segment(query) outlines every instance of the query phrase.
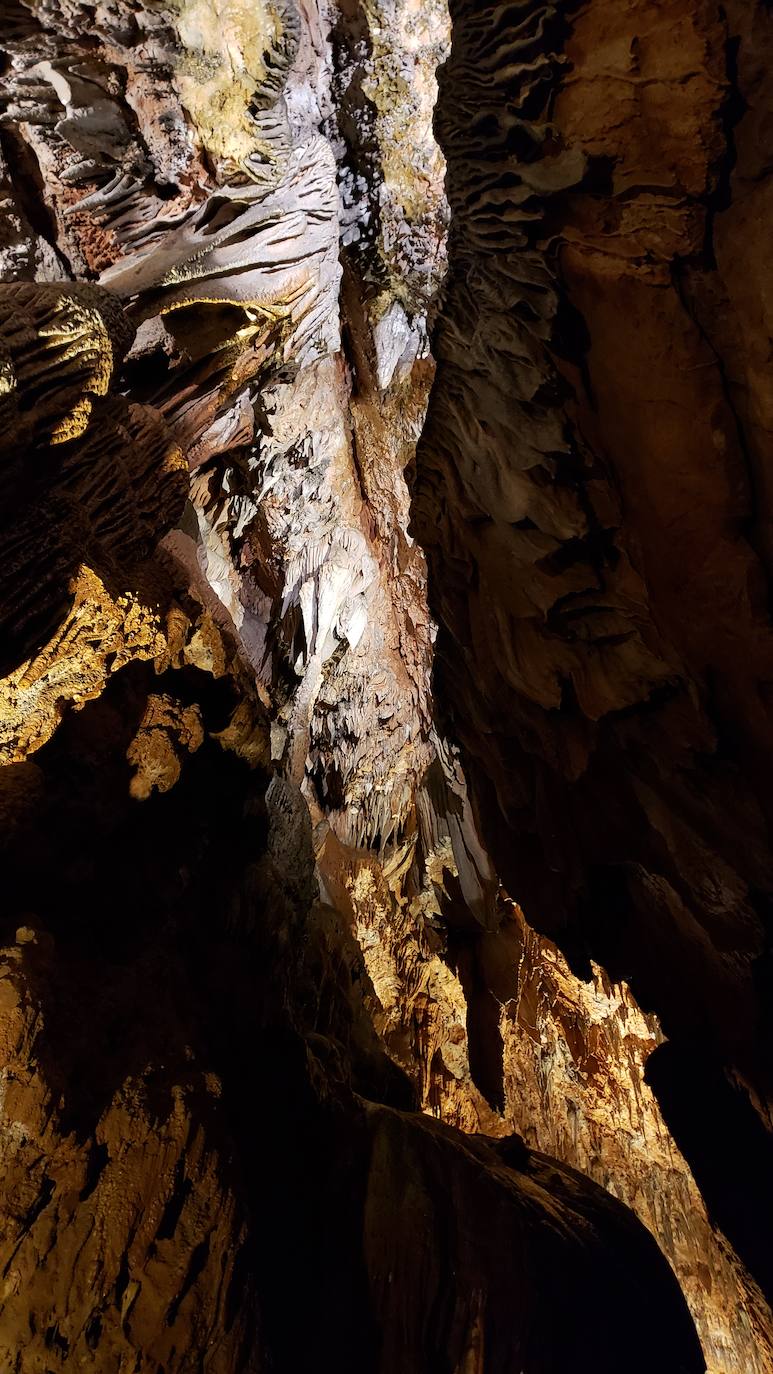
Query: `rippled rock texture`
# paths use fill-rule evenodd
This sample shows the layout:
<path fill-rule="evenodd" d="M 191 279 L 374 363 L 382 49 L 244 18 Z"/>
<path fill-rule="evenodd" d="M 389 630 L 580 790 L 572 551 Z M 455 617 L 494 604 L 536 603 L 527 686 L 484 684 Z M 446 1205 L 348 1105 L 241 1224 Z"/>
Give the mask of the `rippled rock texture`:
<path fill-rule="evenodd" d="M 370 1369 L 385 1374 L 556 1374 L 571 1369 L 767 1374 L 773 1325 L 746 1204 L 764 1207 L 764 1149 L 724 1104 L 712 1153 L 686 1139 L 721 1095 L 724 1035 L 741 1083 L 754 1023 L 734 921 L 746 902 L 751 943 L 764 883 L 743 897 L 738 854 L 717 870 L 715 777 L 735 800 L 722 843 L 743 832 L 750 853 L 748 768 L 715 729 L 718 705 L 654 612 L 646 535 L 660 524 L 640 491 L 627 501 L 598 427 L 609 393 L 641 445 L 646 414 L 662 425 L 654 364 L 627 349 L 628 393 L 618 387 L 621 345 L 591 320 L 579 290 L 622 331 L 635 316 L 617 294 L 629 277 L 689 311 L 706 349 L 738 351 L 739 301 L 719 299 L 720 217 L 732 213 L 731 172 L 756 196 L 761 170 L 743 162 L 732 80 L 763 81 L 741 42 L 705 39 L 721 23 L 713 11 L 689 18 L 676 52 L 667 21 L 643 7 L 498 10 L 430 3 L 9 0 L 4 21 L 0 132 L 0 804 L 4 907 L 0 972 L 1 1359 L 13 1371 L 122 1370 L 151 1374 Z M 640 883 L 612 947 L 610 904 L 556 901 L 554 891 L 626 893 L 608 877 L 616 844 Z M 739 566 L 739 489 L 709 501 L 735 563 L 690 521 L 724 575 Z M 736 1231 L 715 1165 L 730 1145 L 750 1163 Z M 763 402 L 722 372 L 727 407 L 763 441 Z M 673 382 L 663 312 L 634 332 Z M 666 564 L 674 540 L 651 552 L 665 611 L 676 614 Z M 665 429 L 652 451 L 687 473 L 690 454 Z M 654 832 L 681 872 L 646 866 Z M 450 174 L 432 131 L 437 66 L 446 60 L 437 119 Z M 691 883 L 725 934 L 699 926 Z M 606 339 L 607 393 L 590 367 Z M 621 55 L 629 24 L 636 81 Z M 762 398 L 761 334 L 751 348 Z M 710 989 L 727 998 L 699 1020 Z M 732 463 L 715 445 L 714 475 Z"/>
<path fill-rule="evenodd" d="M 769 343 L 763 249 L 768 198 L 770 16 L 764 6 L 649 4 L 490 7 L 452 4 L 454 44 L 442 81 L 437 128 L 448 159 L 453 225 L 445 302 L 435 340 L 438 375 L 416 467 L 413 527 L 429 556 L 431 603 L 440 623 L 436 664 L 438 695 L 463 754 L 484 836 L 504 882 L 522 901 L 528 920 L 558 942 L 581 974 L 594 958 L 660 1017 L 669 1042 L 651 1059 L 650 1080 L 718 1220 L 769 1293 L 773 1282 L 767 1240 L 771 1219 L 769 950 L 771 869 L 768 772 L 771 747 L 768 509 Z"/>
<path fill-rule="evenodd" d="M 33 285 L 6 289 L 2 302 L 8 327 L 24 319 L 8 392 L 23 417 L 45 374 L 46 424 L 26 455 L 56 480 L 65 472 L 83 515 L 81 597 L 74 609 L 62 608 L 52 642 L 17 665 L 24 684 L 48 654 L 59 670 L 59 728 L 1 771 L 6 938 L 0 970 L 3 1071 L 3 1299 L 0 1344 L 8 1368 L 252 1369 L 279 1368 L 421 1370 L 441 1356 L 454 1369 L 494 1365 L 558 1371 L 580 1349 L 595 1360 L 600 1327 L 606 1350 L 597 1367 L 613 1370 L 627 1325 L 646 1329 L 652 1305 L 663 1321 L 642 1343 L 648 1363 L 666 1353 L 674 1369 L 700 1369 L 699 1349 L 679 1289 L 645 1229 L 604 1191 L 508 1135 L 500 1147 L 433 1122 L 414 1110 L 410 1084 L 388 1060 L 354 988 L 367 977 L 359 949 L 318 895 L 310 811 L 296 786 L 270 768 L 272 719 L 232 640 L 159 557 L 158 543 L 185 499 L 179 452 L 170 442 L 115 453 L 112 428 L 92 404 L 88 339 L 123 340 L 99 289 Z M 85 575 L 94 547 L 111 549 L 99 517 L 107 510 L 135 515 L 148 511 L 144 549 L 125 539 L 110 567 L 111 604 L 125 642 L 97 664 L 102 678 L 83 683 L 73 669 L 80 620 L 91 648 L 103 650 L 101 580 Z M 78 378 L 48 366 L 46 339 L 67 333 L 78 319 Z M 11 652 L 27 652 L 31 631 L 13 602 Z M 23 609 L 47 604 L 48 586 L 21 579 Z M 90 499 L 117 476 L 132 495 L 123 502 Z M 134 602 L 130 569 L 139 562 L 148 591 Z M 156 634 L 132 635 L 137 608 Z M 550 1320 L 563 1274 L 562 1324 Z M 7 498 L 11 513 L 26 494 L 23 480 Z M 83 433 L 90 437 L 90 464 L 81 460 Z M 109 400 L 112 375 L 96 389 Z"/>

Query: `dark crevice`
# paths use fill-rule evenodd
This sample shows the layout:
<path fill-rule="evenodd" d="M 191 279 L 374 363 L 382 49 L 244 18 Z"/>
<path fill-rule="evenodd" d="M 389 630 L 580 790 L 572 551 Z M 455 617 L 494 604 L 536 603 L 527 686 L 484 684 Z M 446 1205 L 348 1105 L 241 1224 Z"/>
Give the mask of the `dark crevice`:
<path fill-rule="evenodd" d="M 107 1146 L 103 1143 L 94 1142 L 89 1150 L 86 1178 L 79 1195 L 79 1201 L 84 1202 L 92 1195 L 109 1160 L 109 1152 Z"/>
<path fill-rule="evenodd" d="M 749 512 L 742 522 L 738 521 L 738 532 L 746 539 L 766 570 L 766 610 L 769 618 L 773 620 L 773 542 L 764 536 L 760 526 L 764 516 L 764 506 L 760 493 L 761 474 L 748 440 L 734 396 L 734 388 L 728 374 L 728 364 L 713 342 L 691 296 L 686 273 L 686 264 L 675 262 L 672 273 L 673 282 L 685 312 L 693 323 L 710 354 L 720 380 L 722 396 L 732 420 L 733 429 L 742 459 L 748 488 Z"/>
<path fill-rule="evenodd" d="M 55 1190 L 55 1181 L 44 1174 L 40 1184 L 37 1197 L 23 1219 L 17 1240 L 3 1269 L 3 1275 L 7 1276 L 15 1257 L 25 1238 L 29 1233 L 39 1217 L 52 1200 Z"/>
<path fill-rule="evenodd" d="M 186 1274 L 180 1289 L 170 1305 L 165 1318 L 167 1326 L 172 1326 L 176 1319 L 180 1308 L 186 1297 L 204 1270 L 209 1253 L 209 1238 L 206 1238 L 197 1244 L 191 1254 Z"/>
<path fill-rule="evenodd" d="M 72 268 L 60 246 L 56 217 L 46 203 L 44 182 L 37 159 L 21 133 L 10 124 L 2 123 L 0 127 L 0 146 L 20 209 L 32 228 L 50 247 L 69 278 L 73 276 Z"/>
<path fill-rule="evenodd" d="M 728 208 L 732 202 L 732 178 L 737 159 L 735 132 L 748 107 L 740 87 L 738 68 L 740 37 L 728 36 L 725 46 L 728 92 L 718 112 L 724 135 L 725 151 L 716 170 L 714 187 L 706 201 L 707 209 L 704 248 L 705 263 L 709 270 L 717 270 L 717 265 L 713 241 L 716 216 Z M 724 9 L 720 5 L 720 13 L 727 23 Z"/>
<path fill-rule="evenodd" d="M 156 1242 L 172 1238 L 174 1234 L 186 1202 L 193 1190 L 193 1185 L 190 1179 L 185 1177 L 185 1163 L 183 1159 L 179 1159 L 176 1166 L 172 1192 L 165 1206 L 156 1236 Z"/>
<path fill-rule="evenodd" d="M 724 1232 L 741 1258 L 767 1293 L 773 1293 L 773 1251 L 769 1242 L 773 1231 L 773 1139 L 762 1123 L 744 1091 L 729 1082 L 721 1066 L 700 1042 L 667 1043 L 659 1047 L 648 1059 L 645 1077 L 657 1096 L 667 1124 L 681 1150 L 691 1162 L 694 1174 L 708 1207 L 712 1221 Z"/>

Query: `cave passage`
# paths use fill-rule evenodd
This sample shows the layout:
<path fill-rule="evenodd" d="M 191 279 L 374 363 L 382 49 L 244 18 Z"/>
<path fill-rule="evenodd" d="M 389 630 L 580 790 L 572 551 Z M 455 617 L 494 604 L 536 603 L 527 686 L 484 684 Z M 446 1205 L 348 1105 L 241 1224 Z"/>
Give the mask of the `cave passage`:
<path fill-rule="evenodd" d="M 762 0 L 489 4 L 447 0 L 5 0 L 0 46 L 0 1362 L 12 1374 L 193 1374 L 583 1374 L 773 1374 L 771 922 L 771 392 L 768 263 L 773 16 Z"/>

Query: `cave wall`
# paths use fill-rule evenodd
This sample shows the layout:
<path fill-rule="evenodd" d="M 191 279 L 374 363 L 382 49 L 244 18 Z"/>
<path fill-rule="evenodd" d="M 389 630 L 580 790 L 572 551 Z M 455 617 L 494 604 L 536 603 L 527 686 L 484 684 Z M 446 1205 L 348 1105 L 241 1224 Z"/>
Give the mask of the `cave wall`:
<path fill-rule="evenodd" d="M 447 284 L 434 342 L 438 371 L 415 467 L 412 528 L 429 556 L 430 604 L 439 622 L 434 684 L 447 729 L 460 741 L 481 830 L 505 886 L 519 899 L 530 923 L 557 942 L 581 975 L 593 958 L 659 1017 L 668 1042 L 651 1059 L 650 1079 L 719 1221 L 770 1293 L 768 1235 L 771 1219 L 769 952 L 771 872 L 769 820 L 771 633 L 769 616 L 767 463 L 769 458 L 765 235 L 768 178 L 770 16 L 764 5 L 623 3 L 491 7 L 452 3 L 453 47 L 442 75 L 436 127 L 447 158 L 452 223 Z"/>
<path fill-rule="evenodd" d="M 180 455 L 160 415 L 153 422 L 167 443 L 116 446 L 114 420 L 124 413 L 112 370 L 104 367 L 94 405 L 92 352 L 108 338 L 117 355 L 131 336 L 114 303 L 98 287 L 35 283 L 2 292 L 6 373 L 18 433 L 30 413 L 45 421 L 23 450 L 22 478 L 8 495 L 5 517 L 24 511 L 30 481 L 64 482 L 84 517 L 79 528 L 65 504 L 62 534 L 82 539 L 69 607 L 31 576 L 46 559 L 27 557 L 11 601 L 9 717 L 27 721 L 12 687 L 55 662 L 41 693 L 48 706 L 45 729 L 0 770 L 4 896 L 0 1007 L 2 1027 L 2 1356 L 10 1370 L 125 1367 L 140 1371 L 299 1369 L 312 1357 L 318 1369 L 520 1368 L 558 1372 L 569 1359 L 612 1372 L 627 1328 L 643 1331 L 632 1369 L 662 1361 L 676 1372 L 705 1367 L 678 1283 L 643 1226 L 604 1190 L 509 1134 L 497 1145 L 418 1113 L 409 1080 L 387 1058 L 357 990 L 367 977 L 360 951 L 335 909 L 320 901 L 310 811 L 296 784 L 271 767 L 272 715 L 233 635 L 223 630 L 158 545 L 186 499 Z M 87 574 L 98 560 L 123 642 L 102 639 L 100 579 Z M 148 513 L 141 546 L 106 517 L 122 514 L 133 528 L 138 508 Z M 73 664 L 85 646 L 106 653 L 82 684 Z M 126 501 L 97 499 L 118 480 Z M 64 368 L 48 339 L 66 340 Z M 67 332 L 77 313 L 79 348 Z M 176 497 L 158 499 L 167 479 Z M 44 643 L 29 653 L 33 631 Z"/>
<path fill-rule="evenodd" d="M 0 128 L 0 400 L 3 410 L 1 781 L 5 883 L 2 1354 L 14 1369 L 236 1370 L 320 1368 L 426 1371 L 617 1369 L 624 1343 L 628 1369 L 768 1371 L 771 1311 L 707 1208 L 642 1074 L 663 1033 L 597 964 L 585 984 L 500 888 L 498 874 L 573 958 L 602 957 L 552 906 L 533 912 L 522 854 L 486 808 L 486 780 L 513 786 L 497 734 L 475 735 L 460 702 L 531 739 L 493 672 L 500 647 L 480 629 L 501 614 L 489 587 L 484 618 L 454 645 L 445 607 L 479 595 L 481 573 L 463 540 L 484 537 L 483 497 L 501 520 L 521 479 L 509 466 L 524 433 L 467 474 L 476 512 L 445 547 L 458 482 L 447 465 L 478 432 L 521 422 L 511 386 L 535 365 L 513 346 L 512 318 L 534 325 L 532 304 L 515 311 L 488 258 L 518 281 L 527 256 L 500 241 L 515 181 L 495 167 L 496 208 L 478 234 L 478 125 L 466 115 L 469 43 L 484 41 L 489 103 L 514 76 L 487 32 L 494 12 L 457 13 L 439 115 L 450 171 L 432 134 L 436 65 L 449 55 L 450 18 L 443 4 L 169 6 L 23 2 L 8 8 Z M 575 480 L 558 477 L 557 395 L 568 409 L 576 359 L 558 350 L 540 405 L 553 448 L 538 489 L 572 547 L 539 575 L 559 578 L 581 555 Z M 527 267 L 551 323 L 588 353 L 579 314 L 554 282 L 554 236 Z M 673 689 L 648 627 L 634 647 L 635 670 Z M 644 580 L 631 553 L 615 594 L 638 625 Z M 528 598 L 528 568 L 487 563 L 496 593 Z M 559 163 L 558 180 L 585 175 L 541 127 L 534 143 Z M 425 548 L 439 625 L 435 711 Z M 627 1207 L 645 1223 L 678 1277 L 703 1344 L 703 1359 L 669 1268 Z M 412 537 L 404 469 L 413 461 L 432 387 L 430 416 L 416 462 Z M 615 656 L 586 673 L 615 696 Z M 588 198 L 596 208 L 609 171 L 601 157 Z M 518 650 L 530 672 L 543 673 L 545 649 Z M 576 768 L 584 758 L 563 705 Z"/>

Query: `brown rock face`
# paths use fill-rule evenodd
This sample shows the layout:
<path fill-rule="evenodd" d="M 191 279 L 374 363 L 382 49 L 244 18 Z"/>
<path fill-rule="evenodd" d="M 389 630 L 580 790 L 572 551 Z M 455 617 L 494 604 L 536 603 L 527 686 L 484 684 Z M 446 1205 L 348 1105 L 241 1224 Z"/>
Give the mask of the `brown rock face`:
<path fill-rule="evenodd" d="M 356 948 L 345 970 L 346 940 L 316 896 L 310 817 L 299 791 L 269 768 L 270 719 L 230 642 L 189 594 L 158 574 L 155 657 L 144 640 L 129 665 L 102 664 L 106 684 L 68 712 L 51 739 L 2 772 L 4 884 L 9 938 L 0 972 L 3 1070 L 3 1299 L 0 1346 L 9 1369 L 122 1367 L 146 1371 L 297 1369 L 313 1357 L 319 1369 L 425 1370 L 441 1351 L 450 1368 L 497 1367 L 557 1371 L 580 1349 L 602 1369 L 613 1370 L 627 1323 L 645 1329 L 651 1303 L 662 1314 L 663 1328 L 642 1344 L 648 1366 L 663 1351 L 675 1371 L 701 1368 L 699 1349 L 678 1288 L 643 1227 L 600 1188 L 509 1137 L 498 1148 L 399 1108 L 412 1100 L 409 1086 L 390 1068 L 353 989 L 365 975 Z M 87 496 L 115 466 L 95 437 L 92 464 L 72 468 Z M 133 497 L 148 508 L 165 461 L 163 448 L 134 478 Z M 561 1325 L 551 1325 L 551 1289 L 577 1271 Z M 68 376 L 60 390 L 54 366 L 47 386 L 52 409 L 74 413 Z M 51 317 L 50 292 L 35 286 L 25 295 L 33 322 Z M 171 516 L 157 498 L 148 538 L 157 542 Z M 97 596 L 79 607 L 98 642 Z M 57 286 L 57 305 L 67 322 L 73 298 Z M 74 414 L 86 403 L 91 372 L 85 372 Z M 56 443 L 38 457 L 55 472 Z M 24 414 L 30 395 L 21 381 L 16 398 Z M 11 289 L 5 309 L 18 307 L 19 288 Z M 299 1295 L 310 1327 L 296 1321 Z M 599 1326 L 607 1349 L 597 1358 Z"/>
<path fill-rule="evenodd" d="M 437 128 L 448 160 L 452 227 L 449 280 L 435 339 L 438 371 L 415 472 L 413 528 L 429 557 L 431 603 L 440 623 L 436 662 L 437 691 L 467 764 L 482 829 L 503 879 L 534 925 L 557 940 L 580 971 L 591 957 L 628 981 L 642 1005 L 658 1013 L 669 1041 L 651 1060 L 651 1082 L 718 1220 L 770 1293 L 773 1282 L 766 1236 L 773 1220 L 770 1125 L 769 910 L 772 883 L 767 776 L 771 746 L 769 687 L 773 663 L 768 601 L 767 376 L 759 361 L 770 350 L 759 242 L 764 220 L 770 24 L 765 7 L 629 3 L 562 7 L 452 5 L 454 45 L 442 78 Z"/>
<path fill-rule="evenodd" d="M 768 851 L 764 823 L 765 514 L 765 318 L 736 257 L 739 239 L 762 257 L 765 16 L 628 4 L 498 9 L 411 0 L 169 0 L 8 0 L 0 44 L 0 1365 L 17 1374 L 77 1369 L 142 1373 L 613 1374 L 772 1374 L 773 1316 L 746 1263 L 767 1282 L 759 1219 L 766 1205 L 765 1042 L 759 1036 Z M 446 60 L 437 115 L 449 168 L 432 132 L 437 66 Z"/>

